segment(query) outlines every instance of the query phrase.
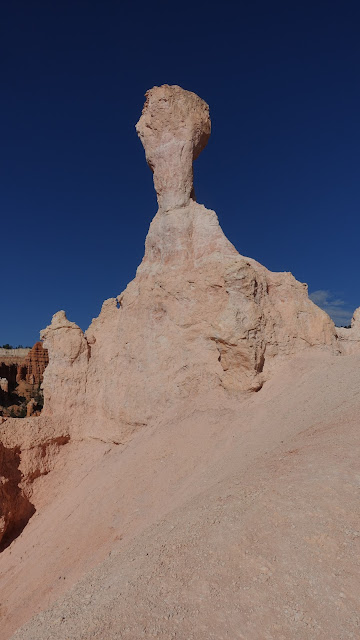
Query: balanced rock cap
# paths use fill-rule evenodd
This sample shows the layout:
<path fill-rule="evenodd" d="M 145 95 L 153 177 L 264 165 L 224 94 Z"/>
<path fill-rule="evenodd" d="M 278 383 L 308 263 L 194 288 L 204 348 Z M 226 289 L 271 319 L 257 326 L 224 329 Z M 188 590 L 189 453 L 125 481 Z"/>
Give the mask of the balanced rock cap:
<path fill-rule="evenodd" d="M 146 101 L 140 118 L 136 126 L 136 130 L 144 147 L 147 161 L 154 175 L 154 184 L 157 195 L 159 210 L 164 211 L 185 207 L 189 204 L 190 199 L 195 199 L 193 184 L 193 162 L 205 147 L 210 136 L 211 126 L 208 105 L 194 93 L 187 91 L 176 85 L 163 85 L 159 87 L 154 87 L 146 93 Z"/>

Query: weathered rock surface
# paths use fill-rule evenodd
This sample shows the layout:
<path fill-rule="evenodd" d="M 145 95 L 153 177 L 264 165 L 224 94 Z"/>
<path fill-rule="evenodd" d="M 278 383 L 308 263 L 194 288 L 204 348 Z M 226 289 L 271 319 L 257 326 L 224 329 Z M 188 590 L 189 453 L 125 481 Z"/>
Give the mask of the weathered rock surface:
<path fill-rule="evenodd" d="M 20 487 L 21 477 L 21 473 L 19 469 L 20 461 L 20 447 L 6 448 L 0 440 L 0 551 L 15 538 L 25 525 L 35 510 L 31 503 L 24 494 Z"/>
<path fill-rule="evenodd" d="M 26 412 L 26 417 L 31 417 L 34 413 L 36 408 L 36 404 L 37 404 L 34 398 L 33 398 L 27 403 Z"/>
<path fill-rule="evenodd" d="M 63 416 L 64 422 L 77 420 L 77 412 L 84 412 L 84 405 L 86 393 L 87 368 L 90 350 L 87 342 L 81 329 L 74 323 L 68 320 L 64 311 L 60 311 L 53 316 L 51 325 L 40 333 L 45 346 L 51 354 L 51 361 L 44 374 L 44 398 L 45 404 L 44 413 L 48 416 L 54 415 Z"/>
<path fill-rule="evenodd" d="M 17 537 L 35 512 L 35 508 L 32 502 L 33 482 L 38 478 L 49 473 L 54 465 L 59 449 L 70 440 L 60 423 L 50 422 L 38 418 L 28 419 L 0 418 L 0 552 Z"/>
<path fill-rule="evenodd" d="M 39 480 L 35 502 L 37 513 L 14 544 L 0 556 L 0 588 L 5 615 L 1 621 L 0 639 L 7 640 L 13 630 L 35 615 L 13 640 L 86 640 L 151 639 L 204 640 L 224 638 L 244 640 L 320 640 L 357 638 L 358 622 L 359 561 L 358 490 L 360 375 L 359 356 L 339 357 L 308 349 L 296 357 L 278 363 L 269 382 L 257 393 L 240 396 L 215 392 L 200 395 L 193 404 L 184 399 L 171 411 L 165 411 L 155 425 L 141 431 L 124 447 L 93 441 L 73 443 L 62 448 L 55 471 Z"/>
<path fill-rule="evenodd" d="M 39 385 L 42 383 L 43 378 L 43 374 L 48 364 L 48 354 L 47 350 L 43 348 L 42 342 L 38 341 L 32 348 L 27 355 L 24 362 L 24 366 L 26 369 L 26 381 L 30 383 L 30 384 Z"/>
<path fill-rule="evenodd" d="M 257 391 L 269 376 L 274 358 L 317 348 L 339 353 L 335 327 L 328 315 L 309 300 L 306 285 L 300 283 L 289 273 L 272 273 L 254 260 L 241 256 L 223 234 L 215 213 L 192 200 L 192 163 L 206 143 L 211 129 L 207 105 L 195 95 L 176 87 L 166 85 L 149 91 L 137 129 L 145 148 L 147 159 L 152 169 L 159 202 L 159 210 L 151 224 L 145 246 L 145 255 L 134 280 L 120 296 L 106 301 L 98 318 L 94 320 L 85 334 L 61 312 L 41 335 L 50 354 L 50 363 L 44 375 L 45 415 L 60 415 L 69 421 L 74 435 L 124 441 L 137 429 L 153 420 L 166 407 L 185 397 L 191 398 L 200 392 L 220 387 L 227 392 Z"/>
<path fill-rule="evenodd" d="M 306 286 L 296 281 L 291 274 L 274 274 L 251 259 L 240 256 L 222 233 L 215 213 L 194 202 L 187 207 L 166 213 L 159 212 L 153 221 L 147 238 L 145 256 L 135 279 L 120 296 L 106 301 L 98 318 L 93 321 L 85 335 L 72 322 L 59 330 L 56 318 L 42 335 L 50 354 L 50 362 L 44 377 L 45 415 L 64 415 L 73 425 L 75 432 L 121 441 L 135 430 L 153 419 L 166 407 L 185 397 L 194 397 L 197 393 L 221 386 L 225 391 L 239 392 L 259 389 L 270 373 L 274 357 L 289 355 L 310 348 L 328 349 L 332 352 L 338 352 L 334 326 L 329 317 L 309 300 Z"/>
<path fill-rule="evenodd" d="M 211 129 L 207 105 L 192 93 L 167 85 L 150 90 L 138 128 L 154 178 L 159 207 L 146 239 L 144 258 L 134 279 L 122 294 L 104 302 L 101 312 L 85 333 L 60 310 L 41 334 L 50 359 L 43 378 L 45 409 L 39 418 L 4 421 L 0 428 L 4 472 L 1 531 L 10 541 L 20 519 L 22 499 L 38 510 L 18 540 L 0 556 L 1 621 L 0 640 L 8 640 L 13 630 L 50 605 L 114 549 L 119 557 L 112 556 L 83 578 L 63 602 L 38 617 L 15 636 L 22 640 L 60 638 L 177 637 L 181 640 L 224 637 L 314 640 L 356 636 L 358 602 L 352 602 L 359 573 L 356 566 L 355 475 L 359 437 L 359 402 L 360 310 L 355 311 L 352 329 L 344 336 L 325 313 L 309 300 L 306 287 L 289 273 L 273 273 L 252 259 L 240 255 L 222 233 L 216 214 L 194 201 L 192 163 L 206 143 Z M 18 577 L 20 563 L 29 579 Z"/>
<path fill-rule="evenodd" d="M 139 136 L 145 149 L 147 161 L 154 175 L 154 184 L 156 191 L 160 210 L 165 211 L 189 205 L 190 197 L 194 199 L 193 182 L 193 162 L 199 155 L 208 142 L 211 128 L 208 105 L 195 94 L 176 86 L 163 85 L 159 87 L 155 87 L 146 93 L 146 100 L 141 117 L 136 127 Z"/>
<path fill-rule="evenodd" d="M 351 324 L 351 328 L 349 329 L 338 327 L 336 329 L 339 345 L 343 354 L 348 355 L 359 352 L 360 348 L 360 306 L 354 312 Z"/>

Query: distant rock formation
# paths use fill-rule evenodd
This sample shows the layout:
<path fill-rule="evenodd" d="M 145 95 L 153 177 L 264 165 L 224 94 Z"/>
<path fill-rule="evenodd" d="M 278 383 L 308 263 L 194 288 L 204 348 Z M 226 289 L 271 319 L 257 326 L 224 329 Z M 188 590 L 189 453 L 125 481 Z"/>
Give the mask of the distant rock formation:
<path fill-rule="evenodd" d="M 337 335 L 341 349 L 342 353 L 350 355 L 359 351 L 360 339 L 360 306 L 354 312 L 351 324 L 351 328 L 347 328 L 337 327 L 336 329 Z"/>
<path fill-rule="evenodd" d="M 8 348 L 0 347 L 0 361 L 4 358 L 13 358 L 20 359 L 25 358 L 28 354 L 31 348 L 25 348 L 21 347 L 13 348 Z"/>
<path fill-rule="evenodd" d="M 0 375 L 8 380 L 11 392 L 18 382 L 24 381 L 32 385 L 37 385 L 41 384 L 43 378 L 43 374 L 49 360 L 47 350 L 43 348 L 42 342 L 38 342 L 30 349 L 0 349 Z"/>
<path fill-rule="evenodd" d="M 0 378 L 3 382 L 0 383 L 0 412 L 2 411 L 7 415 L 12 415 L 24 417 L 26 413 L 26 404 L 35 393 L 39 395 L 39 391 L 43 378 L 43 374 L 48 362 L 48 352 L 43 347 L 42 342 L 38 342 L 30 349 L 0 349 Z M 37 406 L 33 413 L 38 414 L 42 407 Z"/>
<path fill-rule="evenodd" d="M 42 342 L 38 341 L 34 345 L 30 351 L 25 359 L 24 364 L 26 371 L 26 381 L 31 384 L 40 385 L 42 381 L 44 371 L 47 366 L 49 361 L 48 354 L 47 350 L 43 348 Z"/>
<path fill-rule="evenodd" d="M 26 417 L 30 417 L 30 416 L 34 415 L 36 409 L 37 403 L 35 399 L 33 398 L 32 397 L 28 403 L 27 402 L 26 413 Z"/>

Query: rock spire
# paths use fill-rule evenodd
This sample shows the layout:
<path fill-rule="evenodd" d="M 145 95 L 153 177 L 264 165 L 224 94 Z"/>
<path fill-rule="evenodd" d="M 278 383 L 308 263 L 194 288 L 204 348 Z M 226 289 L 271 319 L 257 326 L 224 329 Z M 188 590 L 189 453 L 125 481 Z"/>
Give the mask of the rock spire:
<path fill-rule="evenodd" d="M 137 127 L 150 166 L 153 171 L 159 209 L 150 226 L 145 245 L 145 255 L 134 279 L 120 295 L 105 301 L 100 314 L 91 324 L 85 334 L 61 312 L 55 315 L 52 323 L 42 334 L 51 359 L 44 376 L 44 417 L 66 424 L 71 437 L 91 437 L 123 443 L 145 425 L 153 423 L 164 411 L 185 399 L 192 402 L 209 390 L 238 394 L 259 390 L 272 374 L 275 361 L 311 348 L 338 355 L 345 347 L 345 339 L 340 340 L 330 317 L 309 299 L 306 285 L 297 281 L 290 273 L 272 273 L 256 261 L 239 254 L 223 233 L 215 213 L 193 200 L 193 161 L 205 146 L 210 134 L 209 107 L 198 96 L 177 86 L 164 85 L 147 91 L 145 105 Z M 351 342 L 351 349 L 358 348 L 358 340 Z"/>

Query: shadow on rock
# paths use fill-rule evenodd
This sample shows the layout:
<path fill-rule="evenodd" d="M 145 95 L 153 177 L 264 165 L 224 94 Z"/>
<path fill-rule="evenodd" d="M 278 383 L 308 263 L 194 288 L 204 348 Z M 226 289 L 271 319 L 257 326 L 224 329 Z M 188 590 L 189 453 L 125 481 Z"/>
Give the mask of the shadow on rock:
<path fill-rule="evenodd" d="M 20 485 L 22 478 L 22 474 L 19 468 L 20 462 L 20 447 L 7 448 L 0 442 L 0 552 L 7 548 L 21 533 L 31 517 L 35 512 L 35 507 L 24 494 Z"/>

